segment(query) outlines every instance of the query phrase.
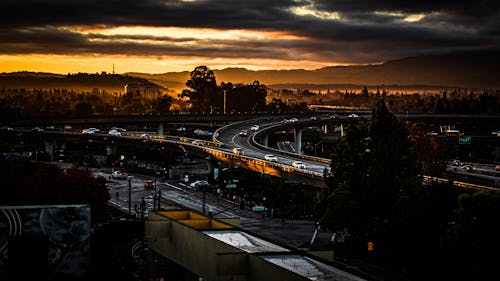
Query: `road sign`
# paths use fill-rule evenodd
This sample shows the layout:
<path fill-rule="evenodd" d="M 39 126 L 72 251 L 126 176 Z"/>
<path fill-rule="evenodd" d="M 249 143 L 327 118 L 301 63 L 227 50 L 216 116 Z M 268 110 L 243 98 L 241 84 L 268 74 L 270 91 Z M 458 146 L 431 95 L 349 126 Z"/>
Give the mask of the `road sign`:
<path fill-rule="evenodd" d="M 458 143 L 461 144 L 471 144 L 471 136 L 460 136 L 458 139 Z"/>
<path fill-rule="evenodd" d="M 214 181 L 217 181 L 218 180 L 219 172 L 219 168 L 214 168 L 214 178 L 213 176 Z"/>
<path fill-rule="evenodd" d="M 263 206 L 254 206 L 253 208 L 252 206 L 252 211 L 258 212 L 259 211 L 264 211 L 267 209 Z"/>
<path fill-rule="evenodd" d="M 226 188 L 235 188 L 238 186 L 235 184 L 228 184 L 227 183 Z"/>

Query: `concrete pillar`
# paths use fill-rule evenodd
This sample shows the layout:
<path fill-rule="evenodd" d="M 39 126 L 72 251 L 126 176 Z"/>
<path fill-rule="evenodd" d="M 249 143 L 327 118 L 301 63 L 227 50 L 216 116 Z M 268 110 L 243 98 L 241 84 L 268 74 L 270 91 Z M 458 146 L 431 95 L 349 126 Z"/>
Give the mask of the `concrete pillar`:
<path fill-rule="evenodd" d="M 215 166 L 214 160 L 211 160 L 213 159 L 206 157 L 208 158 L 204 158 L 207 159 L 207 168 L 209 173 L 213 172 L 213 170 Z"/>
<path fill-rule="evenodd" d="M 342 138 L 345 134 L 344 133 L 344 128 L 342 123 L 340 126 L 340 134 Z"/>
<path fill-rule="evenodd" d="M 329 125 L 325 124 L 323 126 L 323 131 L 325 135 L 328 134 L 328 126 Z"/>
<path fill-rule="evenodd" d="M 49 154 L 51 162 L 52 161 L 54 160 L 54 152 L 56 149 L 56 142 L 55 140 L 47 141 L 48 140 L 44 141 L 45 148 L 45 152 L 47 152 Z"/>
<path fill-rule="evenodd" d="M 106 155 L 108 156 L 116 153 L 116 146 L 114 145 L 106 145 Z"/>
<path fill-rule="evenodd" d="M 294 129 L 295 135 L 295 140 L 296 152 L 297 154 L 301 154 L 302 150 L 302 129 Z"/>
<path fill-rule="evenodd" d="M 218 167 L 217 163 L 217 160 L 211 157 L 207 157 L 205 158 L 207 161 L 207 166 L 209 178 L 207 179 L 209 182 L 213 182 L 217 176 L 218 179 L 218 175 L 219 171 L 218 168 L 216 172 L 216 168 L 217 166 Z M 218 174 L 216 175 L 215 173 L 216 173 Z"/>
<path fill-rule="evenodd" d="M 161 121 L 158 125 L 157 134 L 159 136 L 163 136 L 163 124 Z"/>
<path fill-rule="evenodd" d="M 266 147 L 268 147 L 268 139 L 269 139 L 268 135 L 264 135 L 262 138 L 263 145 Z"/>

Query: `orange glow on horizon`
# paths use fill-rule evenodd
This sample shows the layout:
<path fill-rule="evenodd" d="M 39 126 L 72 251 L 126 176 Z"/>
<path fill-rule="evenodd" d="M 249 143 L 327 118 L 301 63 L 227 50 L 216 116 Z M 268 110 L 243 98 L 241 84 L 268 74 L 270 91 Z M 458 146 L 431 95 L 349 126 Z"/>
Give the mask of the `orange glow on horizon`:
<path fill-rule="evenodd" d="M 80 34 L 91 44 L 132 42 L 139 45 L 165 47 L 167 51 L 169 46 L 177 50 L 191 46 L 218 46 L 222 51 L 227 47 L 233 54 L 223 57 L 219 57 L 215 54 L 202 54 L 191 56 L 180 54 L 168 54 L 168 50 L 164 55 L 160 56 L 144 53 L 129 55 L 119 53 L 115 54 L 84 53 L 80 54 L 48 54 L 0 54 L 0 72 L 30 71 L 35 72 L 47 72 L 60 74 L 75 73 L 81 72 L 86 73 L 106 72 L 111 73 L 115 64 L 115 73 L 137 72 L 148 73 L 158 73 L 188 71 L 192 71 L 196 66 L 205 65 L 212 69 L 220 69 L 233 67 L 244 68 L 251 70 L 275 70 L 306 69 L 310 70 L 340 64 L 333 61 L 322 61 L 310 54 L 295 54 L 293 49 L 282 48 L 284 59 L 278 58 L 249 58 L 244 55 L 238 57 L 238 46 L 244 42 L 256 43 L 261 42 L 271 42 L 279 46 L 283 42 L 293 42 L 309 40 L 308 38 L 285 32 L 275 31 L 247 30 L 232 29 L 228 30 L 221 30 L 210 28 L 154 27 L 142 26 L 134 26 L 114 27 L 79 26 L 75 27 L 59 27 L 55 29 Z M 54 29 L 53 27 L 39 27 L 43 29 Z M 273 50 L 271 45 L 266 47 Z"/>
<path fill-rule="evenodd" d="M 263 70 L 316 69 L 328 66 L 341 65 L 347 65 L 334 62 L 323 62 L 299 60 L 295 61 L 272 59 L 228 58 L 184 57 L 170 57 L 166 56 L 160 57 L 131 56 L 75 55 L 40 55 L 0 55 L 0 72 L 14 72 L 21 71 L 44 72 L 62 74 L 83 72 L 81 73 L 93 73 L 105 71 L 111 74 L 114 64 L 116 73 L 136 72 L 149 73 L 158 73 L 188 71 L 192 71 L 196 66 L 205 65 L 212 69 L 220 69 L 234 67 L 239 67 L 251 70 Z"/>

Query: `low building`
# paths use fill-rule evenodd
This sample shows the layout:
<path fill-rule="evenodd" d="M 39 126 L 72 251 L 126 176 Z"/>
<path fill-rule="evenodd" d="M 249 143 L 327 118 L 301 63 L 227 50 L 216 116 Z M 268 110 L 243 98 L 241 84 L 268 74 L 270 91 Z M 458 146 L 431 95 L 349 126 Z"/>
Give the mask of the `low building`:
<path fill-rule="evenodd" d="M 153 83 L 145 82 L 147 83 L 133 83 L 127 84 L 124 86 L 124 90 L 125 94 L 132 93 L 136 93 L 140 95 L 148 96 L 156 98 L 160 96 L 161 94 L 161 88 L 157 85 Z"/>
<path fill-rule="evenodd" d="M 188 210 L 174 210 L 170 211 L 149 212 L 145 232 L 149 248 L 156 257 L 161 257 L 181 267 L 186 271 L 185 280 L 239 280 L 243 281 L 262 280 L 352 280 L 360 281 L 363 279 L 335 268 L 303 252 L 268 241 L 263 238 L 244 231 L 228 223 L 213 219 Z M 158 276 L 158 269 L 152 269 L 157 271 L 151 275 L 161 279 L 164 276 Z M 155 258 L 156 264 L 159 260 Z"/>

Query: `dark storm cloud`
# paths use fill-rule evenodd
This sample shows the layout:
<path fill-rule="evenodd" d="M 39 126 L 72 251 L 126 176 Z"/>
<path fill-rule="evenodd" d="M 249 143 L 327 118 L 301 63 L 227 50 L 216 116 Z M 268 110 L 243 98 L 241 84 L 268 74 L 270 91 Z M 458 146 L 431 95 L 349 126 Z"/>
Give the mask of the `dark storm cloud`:
<path fill-rule="evenodd" d="M 237 58 L 241 57 L 252 58 L 267 58 L 282 57 L 286 59 L 292 59 L 281 50 L 281 45 L 288 46 L 288 42 L 248 41 L 236 41 L 184 38 L 174 38 L 163 36 L 123 35 L 83 34 L 55 28 L 31 28 L 19 30 L 0 30 L 0 48 L 3 54 L 45 54 L 49 53 L 71 55 L 100 53 L 105 54 L 117 54 L 132 55 L 140 55 L 161 56 L 165 55 L 174 56 L 191 56 Z M 186 45 L 176 45 L 180 42 L 193 42 L 197 44 Z M 147 44 L 135 42 L 137 40 L 150 40 Z"/>
<path fill-rule="evenodd" d="M 245 0 L 236 1 L 230 0 L 203 0 L 191 2 L 164 0 L 87 1 L 79 0 L 1 0 L 0 10 L 5 11 L 0 19 L 0 54 L 33 53 L 79 54 L 88 53 L 139 55 L 170 55 L 294 59 L 309 58 L 316 60 L 363 63 L 379 61 L 424 53 L 487 48 L 498 48 L 500 44 L 500 10 L 497 1 L 488 0 L 478 1 L 435 1 L 427 0 L 415 1 L 393 0 L 382 1 L 362 0 Z M 202 40 L 194 38 L 175 38 L 167 36 L 81 34 L 56 27 L 86 26 L 91 27 L 138 26 L 213 28 L 218 29 L 251 29 L 267 31 L 281 31 L 306 37 L 308 40 L 249 40 L 243 41 L 221 40 Z M 407 16 L 422 15 L 419 22 L 408 22 Z M 188 46 L 176 44 L 189 41 L 197 42 Z M 136 40 L 149 40 L 152 42 L 140 43 Z M 326 19 L 335 14 L 337 19 Z"/>

